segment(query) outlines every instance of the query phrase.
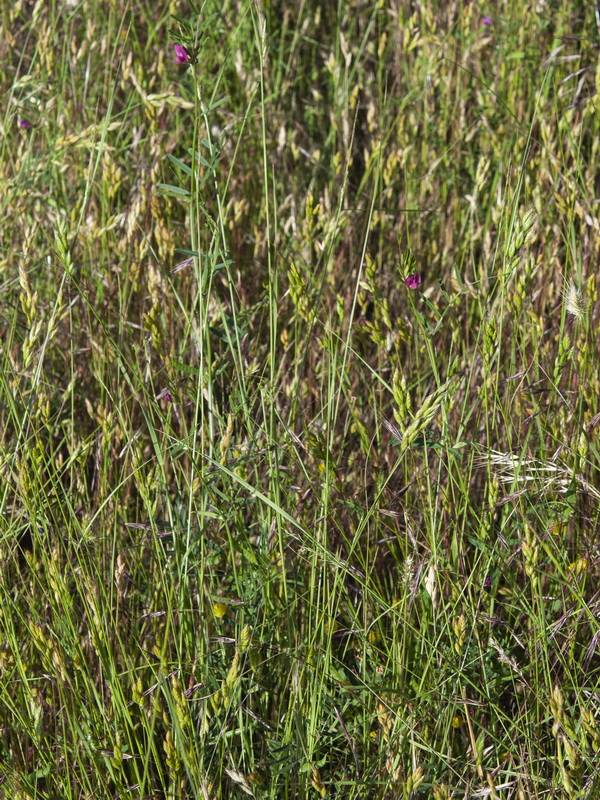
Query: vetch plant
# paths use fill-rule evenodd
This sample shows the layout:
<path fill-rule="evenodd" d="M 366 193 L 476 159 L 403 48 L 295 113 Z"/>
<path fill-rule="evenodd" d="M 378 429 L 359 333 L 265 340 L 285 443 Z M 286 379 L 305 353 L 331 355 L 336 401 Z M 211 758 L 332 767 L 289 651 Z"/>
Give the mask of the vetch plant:
<path fill-rule="evenodd" d="M 410 275 L 405 279 L 405 285 L 410 289 L 414 290 L 418 288 L 421 284 L 423 279 L 421 273 L 414 273 Z"/>
<path fill-rule="evenodd" d="M 186 63 L 190 61 L 190 58 L 184 46 L 179 44 L 174 44 L 175 55 L 177 63 Z"/>

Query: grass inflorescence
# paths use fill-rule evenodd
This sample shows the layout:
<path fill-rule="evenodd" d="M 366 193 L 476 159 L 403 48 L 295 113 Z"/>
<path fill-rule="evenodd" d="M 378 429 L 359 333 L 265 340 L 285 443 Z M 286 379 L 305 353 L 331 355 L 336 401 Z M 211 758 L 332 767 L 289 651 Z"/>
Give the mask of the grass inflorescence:
<path fill-rule="evenodd" d="M 2 93 L 0 287 L 0 791 L 13 798 L 423 798 L 596 798 L 599 794 L 600 703 L 599 490 L 598 203 L 597 23 L 592 5 L 501 0 L 485 8 L 463 2 L 206 2 L 134 3 L 129 0 L 20 0 L 1 9 Z"/>

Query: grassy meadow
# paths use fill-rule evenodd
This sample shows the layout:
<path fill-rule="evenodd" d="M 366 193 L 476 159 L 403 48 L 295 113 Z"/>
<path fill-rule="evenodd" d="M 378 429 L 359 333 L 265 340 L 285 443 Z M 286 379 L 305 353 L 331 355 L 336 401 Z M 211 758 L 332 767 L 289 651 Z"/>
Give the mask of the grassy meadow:
<path fill-rule="evenodd" d="M 402 800 L 600 798 L 600 348 L 598 343 L 600 228 L 599 20 L 592 5 L 564 0 L 439 0 L 253 1 L 20 0 L 1 3 L 0 276 L 0 795 L 12 800 L 298 798 Z"/>

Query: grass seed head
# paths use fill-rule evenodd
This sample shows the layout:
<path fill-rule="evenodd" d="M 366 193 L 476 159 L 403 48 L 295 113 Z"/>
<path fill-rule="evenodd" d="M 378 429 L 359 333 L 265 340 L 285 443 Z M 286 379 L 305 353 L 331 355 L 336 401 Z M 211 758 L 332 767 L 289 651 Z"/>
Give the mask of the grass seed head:
<path fill-rule="evenodd" d="M 581 290 L 580 290 L 572 279 L 568 279 L 561 293 L 564 301 L 566 311 L 577 321 L 581 321 L 586 313 L 586 309 Z"/>

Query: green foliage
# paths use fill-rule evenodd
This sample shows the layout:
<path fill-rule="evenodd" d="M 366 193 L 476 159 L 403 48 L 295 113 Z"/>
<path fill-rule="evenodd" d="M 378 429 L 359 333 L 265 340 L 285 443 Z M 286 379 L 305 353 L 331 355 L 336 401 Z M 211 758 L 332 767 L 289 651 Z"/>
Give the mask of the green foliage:
<path fill-rule="evenodd" d="M 0 361 L 0 782 L 7 796 L 21 798 L 307 798 L 597 797 L 600 787 L 596 762 L 600 739 L 598 632 L 598 343 L 598 73 L 594 10 L 565 2 L 499 2 L 490 20 L 469 3 L 266 2 L 137 4 L 127 0 L 44 3 L 3 4 L 0 79 L 6 101 L 0 157 L 2 224 Z M 177 63 L 173 44 L 184 46 L 190 60 Z"/>

